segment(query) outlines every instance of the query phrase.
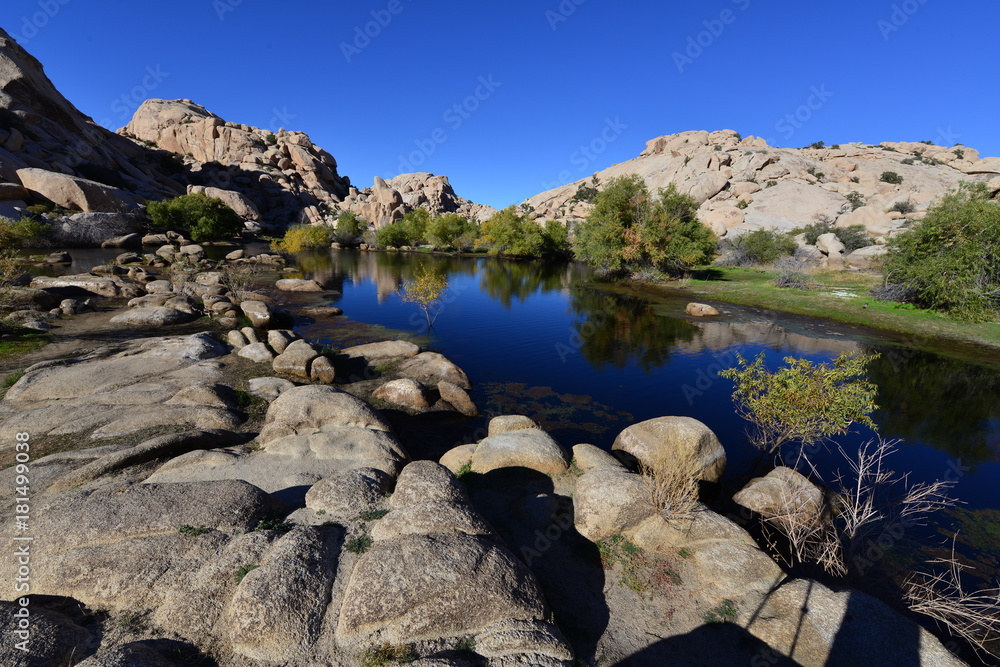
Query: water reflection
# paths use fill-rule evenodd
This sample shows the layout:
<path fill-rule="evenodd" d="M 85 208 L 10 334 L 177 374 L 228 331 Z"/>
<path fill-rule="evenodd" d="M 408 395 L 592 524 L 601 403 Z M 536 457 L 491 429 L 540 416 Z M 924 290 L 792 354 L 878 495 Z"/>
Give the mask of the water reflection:
<path fill-rule="evenodd" d="M 692 342 L 699 332 L 698 327 L 684 320 L 658 314 L 651 303 L 646 299 L 603 292 L 587 288 L 570 290 L 570 307 L 578 319 L 574 324 L 577 336 L 570 341 L 592 365 L 599 368 L 606 365 L 621 369 L 636 363 L 647 373 L 668 364 L 673 348 L 678 342 Z"/>
<path fill-rule="evenodd" d="M 963 465 L 975 468 L 983 463 L 1000 459 L 1000 373 L 997 369 L 943 357 L 930 353 L 900 347 L 874 346 L 870 349 L 881 354 L 869 367 L 869 376 L 879 389 L 876 419 L 882 432 L 913 442 L 921 442 L 962 460 Z"/>
<path fill-rule="evenodd" d="M 548 292 L 565 290 L 590 272 L 581 265 L 573 263 L 552 263 L 537 261 L 507 261 L 491 259 L 483 261 L 480 285 L 484 292 L 501 303 L 509 311 L 514 300 L 523 301 L 536 292 Z"/>

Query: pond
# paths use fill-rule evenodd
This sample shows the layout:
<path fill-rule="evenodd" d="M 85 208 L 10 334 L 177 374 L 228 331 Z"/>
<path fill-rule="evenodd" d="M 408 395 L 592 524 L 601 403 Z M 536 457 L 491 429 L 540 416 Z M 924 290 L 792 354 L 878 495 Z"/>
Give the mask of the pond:
<path fill-rule="evenodd" d="M 935 528 L 945 535 L 957 527 L 985 574 L 1000 569 L 1000 406 L 1000 358 L 952 358 L 915 348 L 898 339 L 868 330 L 726 304 L 722 318 L 698 319 L 683 314 L 690 297 L 659 293 L 655 296 L 593 282 L 591 273 L 581 265 L 408 254 L 321 251 L 297 256 L 299 270 L 334 291 L 321 302 L 343 308 L 346 317 L 321 322 L 303 321 L 298 327 L 305 336 L 339 347 L 357 342 L 352 321 L 384 326 L 381 339 L 405 336 L 449 357 L 467 372 L 474 385 L 472 396 L 486 418 L 499 414 L 526 414 L 537 422 L 567 448 L 584 441 L 609 449 L 616 435 L 627 425 L 665 415 L 684 415 L 700 420 L 714 430 L 727 450 L 729 464 L 723 484 L 735 491 L 744 483 L 759 455 L 746 441 L 743 422 L 734 412 L 731 399 L 732 383 L 716 376 L 719 370 L 733 366 L 737 353 L 749 358 L 763 351 L 772 369 L 787 355 L 825 362 L 843 353 L 877 352 L 880 356 L 869 367 L 870 378 L 879 388 L 875 420 L 883 437 L 902 440 L 890 464 L 898 472 L 910 472 L 911 480 L 957 479 L 952 494 L 966 503 L 948 513 L 946 523 Z M 401 301 L 396 290 L 423 264 L 448 274 L 447 300 L 429 334 L 419 308 Z M 864 431 L 841 440 L 848 452 L 873 435 Z M 818 458 L 822 469 L 847 468 L 833 453 Z"/>

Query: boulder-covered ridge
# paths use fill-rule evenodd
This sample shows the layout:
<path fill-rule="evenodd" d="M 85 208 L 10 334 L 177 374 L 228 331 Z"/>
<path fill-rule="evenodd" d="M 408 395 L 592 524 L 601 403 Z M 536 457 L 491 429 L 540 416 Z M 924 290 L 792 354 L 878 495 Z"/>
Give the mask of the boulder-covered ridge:
<path fill-rule="evenodd" d="M 636 174 L 644 179 L 652 192 L 674 183 L 680 192 L 691 196 L 700 204 L 699 218 L 720 237 L 764 228 L 786 231 L 816 222 L 831 221 L 842 227 L 863 224 L 873 238 L 884 237 L 922 217 L 930 204 L 962 181 L 987 182 L 995 195 L 1000 193 L 1000 157 L 980 158 L 977 150 L 963 146 L 945 147 L 920 142 L 887 142 L 877 145 L 855 143 L 819 148 L 774 148 L 758 137 L 743 137 L 733 130 L 684 132 L 651 139 L 640 156 L 596 173 L 601 186 L 614 177 Z M 536 195 L 526 200 L 540 220 L 579 221 L 587 216 L 592 205 L 572 200 L 581 185 L 590 185 L 590 177 Z M 901 184 L 882 182 L 883 172 L 896 172 L 902 179 Z"/>
<path fill-rule="evenodd" d="M 349 210 L 381 227 L 421 205 L 435 214 L 456 212 L 479 220 L 490 216 L 493 210 L 457 196 L 447 178 L 427 173 L 403 174 L 387 181 L 376 177 L 372 188 L 357 190 L 346 176 L 341 176 L 334 155 L 314 144 L 305 133 L 282 128 L 266 129 L 226 121 L 192 100 L 149 99 L 138 108 L 130 122 L 116 133 L 101 127 L 64 97 L 44 72 L 43 65 L 0 28 L 0 215 L 16 217 L 31 204 L 55 205 L 71 211 L 120 213 L 136 209 L 146 201 L 199 191 L 223 200 L 246 220 L 282 226 L 297 222 L 330 222 L 342 211 Z"/>

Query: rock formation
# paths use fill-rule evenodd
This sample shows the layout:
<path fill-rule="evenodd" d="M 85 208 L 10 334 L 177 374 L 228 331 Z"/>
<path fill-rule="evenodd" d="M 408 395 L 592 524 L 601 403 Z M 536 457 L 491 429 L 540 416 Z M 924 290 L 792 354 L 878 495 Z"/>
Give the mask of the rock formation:
<path fill-rule="evenodd" d="M 987 182 L 995 194 L 1000 192 L 1000 158 L 980 158 L 976 150 L 962 146 L 950 148 L 925 143 L 887 142 L 873 146 L 855 143 L 828 147 L 795 149 L 770 147 L 761 137 L 742 137 L 734 131 L 694 131 L 654 138 L 637 158 L 610 167 L 596 174 L 602 185 L 614 177 L 635 174 L 642 176 L 652 192 L 674 183 L 680 192 L 691 195 L 700 204 L 699 218 L 720 237 L 735 236 L 746 231 L 765 228 L 785 231 L 825 220 L 842 227 L 862 224 L 872 238 L 887 238 L 922 217 L 931 203 L 962 180 Z M 591 204 L 572 200 L 581 185 L 589 185 L 589 178 L 533 196 L 526 201 L 540 220 L 578 221 L 588 216 Z M 891 171 L 903 178 L 901 184 L 884 182 L 882 174 Z"/>
<path fill-rule="evenodd" d="M 375 176 L 373 187 L 359 191 L 352 189 L 348 198 L 340 205 L 340 209 L 352 211 L 361 218 L 373 223 L 379 228 L 397 221 L 406 213 L 422 206 L 434 214 L 455 213 L 480 222 L 489 218 L 497 211 L 491 207 L 474 203 L 456 195 L 447 176 L 438 176 L 423 172 L 400 175 L 388 180 Z"/>

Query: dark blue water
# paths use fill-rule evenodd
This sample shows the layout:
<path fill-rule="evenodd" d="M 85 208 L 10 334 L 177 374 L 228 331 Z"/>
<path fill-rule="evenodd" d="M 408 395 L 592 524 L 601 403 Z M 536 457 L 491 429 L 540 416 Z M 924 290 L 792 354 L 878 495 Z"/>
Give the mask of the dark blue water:
<path fill-rule="evenodd" d="M 732 366 L 738 353 L 749 359 L 762 351 L 773 369 L 786 355 L 826 362 L 842 353 L 879 352 L 880 358 L 870 366 L 870 378 L 879 386 L 877 425 L 885 438 L 904 438 L 891 462 L 896 470 L 911 471 L 914 481 L 957 477 L 954 493 L 974 508 L 1000 508 L 1000 366 L 996 357 L 976 363 L 912 349 L 864 330 L 727 305 L 723 317 L 704 321 L 683 315 L 688 297 L 650 298 L 613 292 L 591 281 L 589 271 L 578 265 L 375 253 L 325 252 L 301 258 L 303 271 L 341 294 L 327 301 L 341 307 L 349 318 L 399 331 L 448 356 L 468 373 L 475 386 L 474 398 L 486 414 L 519 413 L 533 417 L 566 447 L 585 441 L 608 448 L 622 428 L 632 423 L 664 415 L 685 415 L 701 420 L 715 431 L 729 453 L 729 477 L 736 479 L 758 455 L 746 442 L 743 422 L 734 412 L 731 400 L 732 382 L 716 377 L 719 370 Z M 424 263 L 446 273 L 451 287 L 429 337 L 419 308 L 401 301 L 395 290 Z M 339 345 L 341 323 L 309 327 L 306 334 Z M 873 434 L 861 433 L 842 440 L 848 450 Z"/>

